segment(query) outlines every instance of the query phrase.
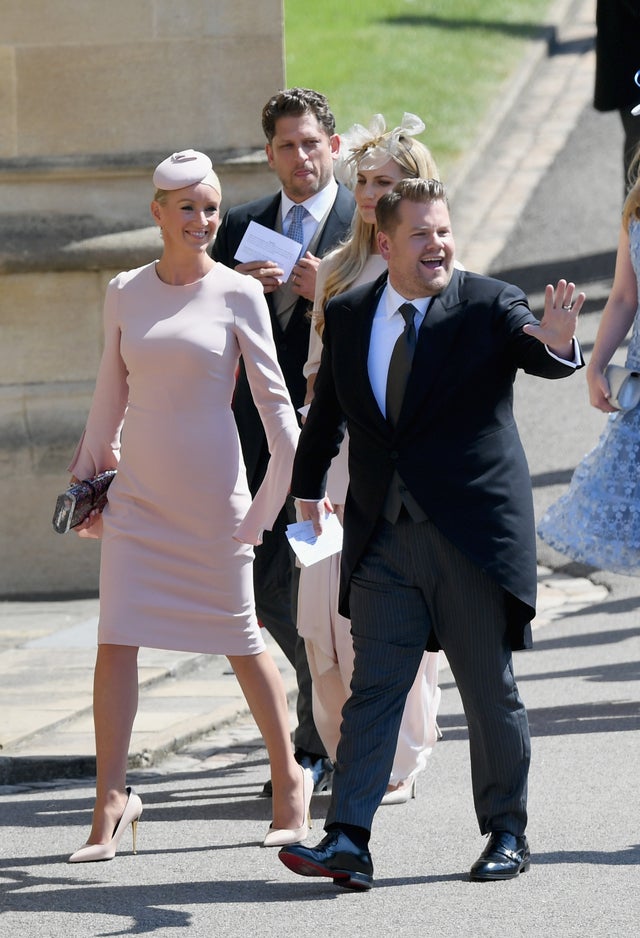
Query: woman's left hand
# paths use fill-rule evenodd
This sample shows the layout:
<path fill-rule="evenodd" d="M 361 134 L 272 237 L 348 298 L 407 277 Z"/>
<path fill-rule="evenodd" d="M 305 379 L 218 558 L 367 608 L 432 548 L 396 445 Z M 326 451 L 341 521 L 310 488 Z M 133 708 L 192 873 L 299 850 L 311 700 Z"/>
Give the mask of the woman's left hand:
<path fill-rule="evenodd" d="M 72 529 L 81 537 L 86 538 L 101 539 L 103 532 L 103 525 L 102 512 L 96 509 L 94 509 L 81 524 L 77 525 Z"/>
<path fill-rule="evenodd" d="M 589 393 L 590 402 L 593 407 L 605 413 L 615 413 L 616 409 L 609 403 L 610 389 L 608 382 L 603 371 L 596 368 L 592 361 L 587 368 L 586 374 Z"/>

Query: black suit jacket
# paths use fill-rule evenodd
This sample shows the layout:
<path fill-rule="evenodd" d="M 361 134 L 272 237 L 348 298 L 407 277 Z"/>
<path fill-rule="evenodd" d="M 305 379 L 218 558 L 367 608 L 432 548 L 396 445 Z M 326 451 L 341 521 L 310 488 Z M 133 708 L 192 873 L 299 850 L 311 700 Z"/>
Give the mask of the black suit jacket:
<path fill-rule="evenodd" d="M 302 296 L 296 304 L 286 328 L 282 329 L 274 311 L 272 294 L 267 297 L 278 358 L 295 409 L 299 408 L 304 402 L 306 383 L 302 370 L 307 358 L 310 326 L 309 312 L 311 304 Z M 255 493 L 264 475 L 269 456 L 266 440 L 261 422 L 253 401 L 243 365 L 241 364 L 234 400 L 234 412 L 240 436 L 250 489 Z M 232 268 L 236 266 L 235 253 L 251 219 L 271 229 L 275 229 L 282 196 L 278 193 L 258 200 L 231 208 L 224 216 L 212 249 L 213 258 Z M 352 194 L 346 187 L 339 185 L 334 204 L 326 220 L 316 251 L 319 257 L 325 254 L 347 235 L 354 214 L 355 204 Z"/>
<path fill-rule="evenodd" d="M 564 377 L 575 370 L 551 357 L 541 343 L 521 332 L 523 324 L 536 321 L 521 290 L 510 284 L 456 269 L 447 288 L 432 301 L 421 329 L 401 414 L 394 430 L 380 413 L 369 382 L 367 363 L 372 321 L 387 276 L 335 298 L 326 307 L 323 357 L 315 385 L 314 399 L 301 434 L 293 471 L 292 494 L 303 498 L 322 499 L 327 468 L 338 448 L 346 422 L 350 434 L 349 455 L 350 485 L 345 508 L 340 611 L 349 616 L 348 597 L 350 577 L 375 529 L 393 473 L 397 470 L 415 499 L 444 535 L 506 590 L 510 641 L 513 648 L 529 647 L 531 641 L 528 623 L 535 613 L 536 559 L 532 490 L 528 468 L 512 412 L 513 384 L 517 369 L 550 378 Z"/>
<path fill-rule="evenodd" d="M 617 110 L 631 107 L 640 102 L 640 90 L 633 79 L 640 66 L 640 7 L 637 0 L 598 0 L 596 14 L 596 68 L 594 94 L 594 107 L 601 111 Z"/>

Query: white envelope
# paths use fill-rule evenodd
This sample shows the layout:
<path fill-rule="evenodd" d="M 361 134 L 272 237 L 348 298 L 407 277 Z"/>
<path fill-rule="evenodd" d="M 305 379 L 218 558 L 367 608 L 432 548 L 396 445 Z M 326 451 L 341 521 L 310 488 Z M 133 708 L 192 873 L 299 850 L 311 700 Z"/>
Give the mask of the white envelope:
<path fill-rule="evenodd" d="M 235 259 L 241 263 L 264 260 L 269 260 L 277 263 L 284 273 L 284 281 L 288 280 L 294 266 L 299 258 L 301 250 L 300 243 L 266 227 L 252 220 L 249 224 L 235 254 Z"/>
<path fill-rule="evenodd" d="M 286 533 L 287 538 L 294 552 L 303 566 L 309 566 L 338 552 L 342 549 L 343 529 L 335 513 L 329 513 L 325 519 L 323 531 L 319 537 L 315 535 L 311 521 L 298 522 L 287 526 Z"/>

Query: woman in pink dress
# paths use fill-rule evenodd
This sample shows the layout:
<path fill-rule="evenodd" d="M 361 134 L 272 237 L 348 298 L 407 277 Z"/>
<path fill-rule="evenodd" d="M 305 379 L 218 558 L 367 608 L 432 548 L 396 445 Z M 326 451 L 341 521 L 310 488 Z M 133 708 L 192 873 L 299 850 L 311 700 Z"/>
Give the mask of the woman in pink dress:
<path fill-rule="evenodd" d="M 86 428 L 70 467 L 74 479 L 86 479 L 108 468 L 118 468 L 103 515 L 96 513 L 76 529 L 81 537 L 102 537 L 98 647 L 94 686 L 94 714 L 97 760 L 97 793 L 88 843 L 70 857 L 71 863 L 111 859 L 128 824 L 135 830 L 142 810 L 140 798 L 125 785 L 128 749 L 137 706 L 137 654 L 139 645 L 227 655 L 268 748 L 273 782 L 273 822 L 263 844 L 273 846 L 305 839 L 312 786 L 310 775 L 295 762 L 289 736 L 288 706 L 280 674 L 266 648 L 255 616 L 252 579 L 253 547 L 273 522 L 287 494 L 298 431 L 297 422 L 276 357 L 266 302 L 258 283 L 213 261 L 208 251 L 219 224 L 220 184 L 207 155 L 189 149 L 173 155 L 156 167 L 151 213 L 162 234 L 163 250 L 158 261 L 117 276 L 108 285 L 104 314 L 105 344 Z M 271 458 L 264 482 L 252 503 L 231 407 L 237 364 L 242 354 L 269 443 Z"/>
<path fill-rule="evenodd" d="M 304 370 L 308 386 L 307 401 L 311 401 L 322 350 L 323 308 L 330 298 L 351 288 L 374 280 L 386 270 L 386 264 L 377 249 L 375 207 L 379 198 L 403 178 L 438 178 L 438 170 L 429 150 L 413 136 L 424 131 L 424 124 L 417 116 L 406 113 L 400 127 L 387 132 L 382 115 L 375 115 L 368 129 L 358 124 L 341 137 L 341 160 L 335 173 L 354 190 L 357 208 L 349 238 L 321 261 L 318 272 L 308 359 Z M 349 695 L 354 656 L 349 621 L 338 613 L 340 554 L 301 569 L 298 599 L 298 630 L 304 638 L 312 680 L 313 709 L 316 726 L 329 755 L 334 759 L 339 738 L 342 706 Z M 424 767 L 438 735 L 436 719 L 440 696 L 438 684 L 438 654 L 425 652 L 420 670 L 408 696 L 399 735 L 392 773 L 382 804 L 400 804 L 415 796 L 417 775 Z M 327 483 L 327 493 L 337 515 L 341 521 L 348 484 L 348 438 L 346 434 L 340 450 L 332 462 Z"/>

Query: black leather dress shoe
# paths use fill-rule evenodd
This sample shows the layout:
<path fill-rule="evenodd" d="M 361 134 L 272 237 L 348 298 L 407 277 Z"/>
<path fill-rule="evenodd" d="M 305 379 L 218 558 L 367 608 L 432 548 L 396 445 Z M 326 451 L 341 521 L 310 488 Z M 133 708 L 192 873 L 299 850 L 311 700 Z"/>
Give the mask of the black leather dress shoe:
<path fill-rule="evenodd" d="M 284 847 L 279 852 L 278 856 L 285 866 L 297 874 L 304 876 L 315 876 L 332 878 L 335 885 L 354 890 L 369 890 L 373 884 L 373 865 L 369 851 L 358 848 L 343 831 L 332 831 L 314 848 L 309 848 L 296 844 Z"/>
<path fill-rule="evenodd" d="M 334 769 L 331 760 L 327 757 L 320 757 L 316 759 L 308 755 L 304 755 L 297 758 L 298 763 L 304 768 L 310 769 L 314 783 L 313 793 L 316 794 L 330 791 Z M 272 797 L 272 783 L 270 778 L 264 785 L 259 797 Z"/>
<path fill-rule="evenodd" d="M 511 879 L 528 870 L 530 865 L 530 852 L 526 837 L 522 836 L 516 836 L 506 831 L 496 831 L 491 834 L 487 845 L 478 859 L 471 868 L 470 877 L 471 881 L 489 881 Z"/>

